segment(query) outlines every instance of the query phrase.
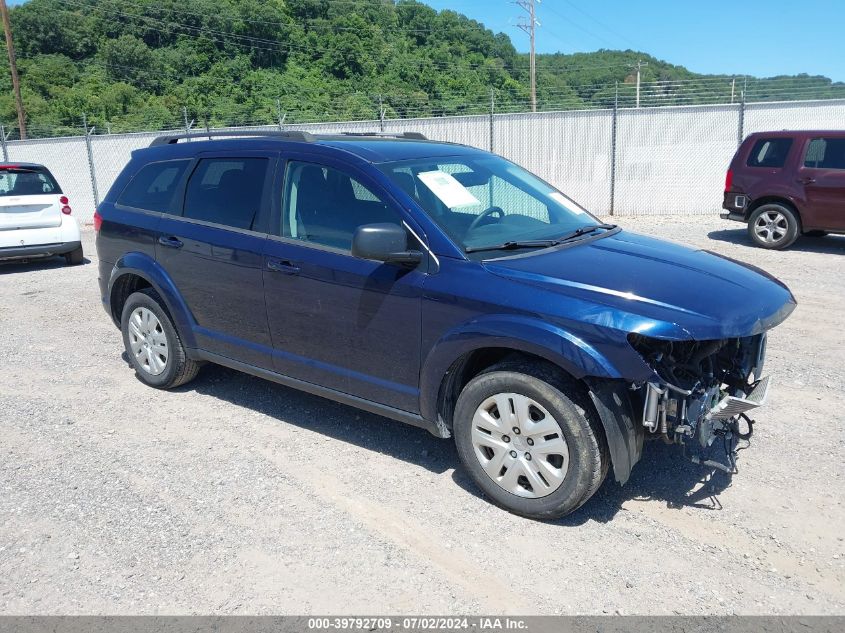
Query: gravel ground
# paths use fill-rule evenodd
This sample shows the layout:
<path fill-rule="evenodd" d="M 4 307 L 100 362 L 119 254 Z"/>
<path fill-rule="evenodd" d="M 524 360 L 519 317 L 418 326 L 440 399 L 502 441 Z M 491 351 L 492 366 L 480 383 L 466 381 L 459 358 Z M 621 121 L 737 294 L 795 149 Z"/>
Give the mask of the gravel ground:
<path fill-rule="evenodd" d="M 616 219 L 627 228 L 689 243 L 758 265 L 784 280 L 798 297 L 799 308 L 769 339 L 768 370 L 776 379 L 768 408 L 759 414 L 752 448 L 742 453 L 739 476 L 702 481 L 702 472 L 670 448 L 651 442 L 625 488 L 608 481 L 588 505 L 561 521 L 542 523 L 515 517 L 488 504 L 459 469 L 453 445 L 416 429 L 218 367 L 206 367 L 195 382 L 172 393 L 145 388 L 123 362 L 121 337 L 99 306 L 92 232 L 84 232 L 88 264 L 70 269 L 57 262 L 0 266 L 0 436 L 0 614 L 458 613 L 581 614 L 845 614 L 845 473 L 844 392 L 845 236 L 802 240 L 786 253 L 751 248 L 740 225 L 709 218 Z"/>

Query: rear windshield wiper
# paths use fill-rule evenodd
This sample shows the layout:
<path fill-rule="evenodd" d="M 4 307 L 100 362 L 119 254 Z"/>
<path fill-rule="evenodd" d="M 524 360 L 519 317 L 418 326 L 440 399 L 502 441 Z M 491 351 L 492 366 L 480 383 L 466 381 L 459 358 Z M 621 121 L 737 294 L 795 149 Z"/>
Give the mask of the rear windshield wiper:
<path fill-rule="evenodd" d="M 464 248 L 466 253 L 495 250 L 511 250 L 523 248 L 545 248 L 558 245 L 570 240 L 593 232 L 599 229 L 604 229 L 608 230 L 616 228 L 617 225 L 611 224 L 599 224 L 578 228 L 558 238 L 542 240 L 519 240 L 507 241 L 501 244 L 482 246 L 468 247 Z"/>

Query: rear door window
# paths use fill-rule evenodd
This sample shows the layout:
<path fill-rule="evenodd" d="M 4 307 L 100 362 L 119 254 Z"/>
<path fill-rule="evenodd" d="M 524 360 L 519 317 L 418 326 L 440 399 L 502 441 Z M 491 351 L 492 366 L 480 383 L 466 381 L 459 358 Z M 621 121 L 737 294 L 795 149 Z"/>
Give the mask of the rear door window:
<path fill-rule="evenodd" d="M 188 181 L 186 188 L 183 217 L 245 230 L 257 230 L 255 224 L 258 219 L 267 177 L 269 159 L 265 158 L 209 158 L 200 160 Z"/>
<path fill-rule="evenodd" d="M 190 160 L 179 160 L 151 163 L 145 166 L 136 174 L 118 198 L 117 204 L 125 206 L 157 212 L 170 212 L 174 194 Z"/>
<path fill-rule="evenodd" d="M 758 140 L 754 145 L 747 161 L 747 165 L 753 167 L 757 167 L 778 168 L 783 167 L 790 150 L 793 142 L 793 138 L 764 138 Z"/>
<path fill-rule="evenodd" d="M 845 138 L 836 138 L 829 137 L 825 138 L 813 138 L 808 145 L 804 160 L 804 168 L 836 169 L 845 170 Z"/>

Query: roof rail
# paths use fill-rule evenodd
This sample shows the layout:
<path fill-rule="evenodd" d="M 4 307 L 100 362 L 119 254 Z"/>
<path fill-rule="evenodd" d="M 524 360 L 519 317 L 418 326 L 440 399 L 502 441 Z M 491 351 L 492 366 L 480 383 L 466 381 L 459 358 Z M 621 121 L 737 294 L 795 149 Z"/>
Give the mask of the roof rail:
<path fill-rule="evenodd" d="M 419 132 L 404 132 L 400 133 L 380 132 L 350 132 L 342 132 L 339 134 L 343 136 L 364 137 L 374 137 L 395 138 L 399 138 L 417 140 L 428 140 L 426 136 Z"/>
<path fill-rule="evenodd" d="M 245 130 L 243 131 L 212 131 L 204 133 L 186 133 L 165 135 L 157 137 L 150 143 L 150 147 L 177 143 L 183 139 L 187 140 L 192 139 L 205 139 L 209 140 L 221 137 L 271 137 L 303 142 L 313 142 L 316 138 L 311 134 L 304 131 L 274 131 Z"/>

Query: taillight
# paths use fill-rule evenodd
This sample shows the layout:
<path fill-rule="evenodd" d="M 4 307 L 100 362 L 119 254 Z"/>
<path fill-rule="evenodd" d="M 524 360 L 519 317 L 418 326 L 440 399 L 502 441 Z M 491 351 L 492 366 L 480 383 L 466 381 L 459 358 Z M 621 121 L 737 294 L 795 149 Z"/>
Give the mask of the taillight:
<path fill-rule="evenodd" d="M 98 233 L 102 225 L 103 220 L 101 215 L 95 210 L 93 217 L 94 230 Z"/>
<path fill-rule="evenodd" d="M 732 186 L 733 174 L 732 170 L 729 169 L 727 172 L 725 182 L 725 192 L 726 192 L 730 191 Z"/>
<path fill-rule="evenodd" d="M 72 213 L 72 209 L 69 205 L 69 200 L 67 196 L 61 196 L 59 199 L 60 204 L 62 205 L 61 212 L 66 215 L 70 215 Z"/>

